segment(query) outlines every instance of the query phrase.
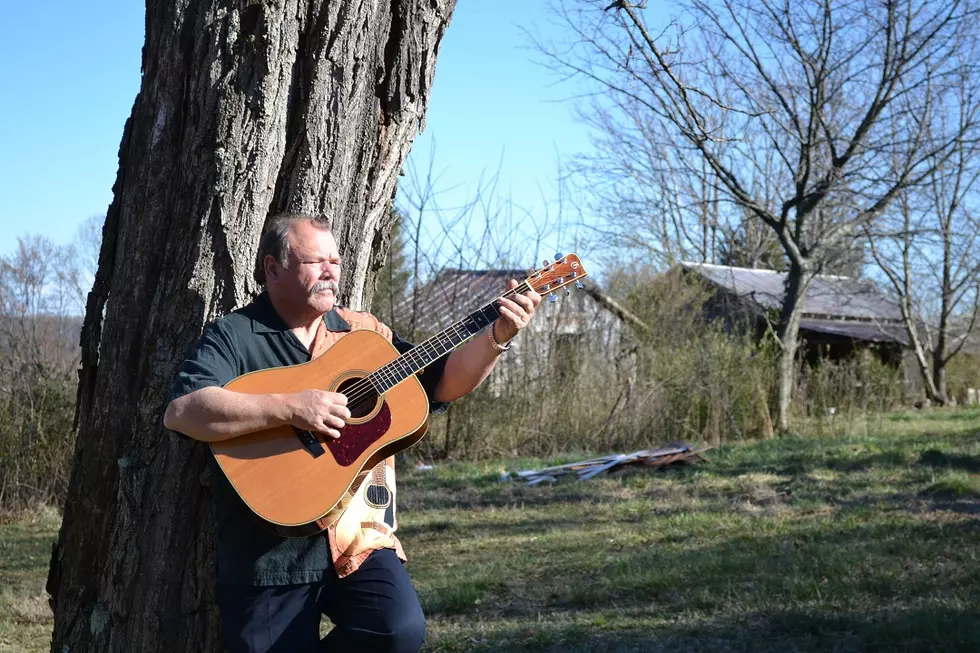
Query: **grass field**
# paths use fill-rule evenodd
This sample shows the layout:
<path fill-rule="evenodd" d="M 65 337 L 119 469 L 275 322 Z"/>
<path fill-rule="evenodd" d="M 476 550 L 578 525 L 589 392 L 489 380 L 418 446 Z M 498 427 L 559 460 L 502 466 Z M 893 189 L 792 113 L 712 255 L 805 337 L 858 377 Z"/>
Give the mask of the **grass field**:
<path fill-rule="evenodd" d="M 56 538 L 60 520 L 58 513 L 52 509 L 40 508 L 34 514 L 11 521 L 0 521 L 0 653 L 22 653 L 47 652 L 50 648 L 50 636 L 53 623 L 44 589 L 52 545 Z"/>
<path fill-rule="evenodd" d="M 400 535 L 410 558 L 409 567 L 429 618 L 428 651 L 598 652 L 657 651 L 980 651 L 980 410 L 889 415 L 873 424 L 876 435 L 777 440 L 728 446 L 709 452 L 707 465 L 658 472 L 640 471 L 531 489 L 499 478 L 502 472 L 576 459 L 441 465 L 430 471 L 403 470 L 400 479 Z M 0 651 L 46 652 L 51 621 L 42 594 L 51 542 L 57 530 L 57 515 L 44 512 L 0 526 Z"/>

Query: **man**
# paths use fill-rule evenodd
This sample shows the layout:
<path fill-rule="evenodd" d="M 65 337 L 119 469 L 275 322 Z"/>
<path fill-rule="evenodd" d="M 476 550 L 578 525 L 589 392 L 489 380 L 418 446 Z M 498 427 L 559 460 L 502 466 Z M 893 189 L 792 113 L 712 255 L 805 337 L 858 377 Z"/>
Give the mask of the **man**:
<path fill-rule="evenodd" d="M 212 473 L 212 488 L 218 523 L 218 600 L 226 643 L 232 653 L 312 652 L 415 653 L 424 640 L 424 620 L 417 596 L 402 563 L 404 558 L 395 531 L 393 466 L 382 462 L 364 483 L 380 481 L 393 494 L 379 516 L 367 515 L 372 506 L 354 500 L 330 531 L 308 538 L 285 539 L 263 530 L 220 472 Z M 255 280 L 266 288 L 252 303 L 208 326 L 194 351 L 179 369 L 163 421 L 167 428 L 203 442 L 215 442 L 286 424 L 337 438 L 350 415 L 343 394 L 314 390 L 283 394 L 243 395 L 222 387 L 237 376 L 261 369 L 308 362 L 351 329 L 350 320 L 381 332 L 403 352 L 411 347 L 367 313 L 356 313 L 334 305 L 342 266 L 337 245 L 327 226 L 308 216 L 281 215 L 270 219 L 260 242 L 255 271 Z M 500 300 L 500 317 L 486 330 L 419 374 L 434 413 L 475 388 L 487 377 L 507 344 L 531 319 L 541 296 L 533 292 Z M 334 629 L 321 642 L 318 629 L 323 613 L 333 621 Z"/>

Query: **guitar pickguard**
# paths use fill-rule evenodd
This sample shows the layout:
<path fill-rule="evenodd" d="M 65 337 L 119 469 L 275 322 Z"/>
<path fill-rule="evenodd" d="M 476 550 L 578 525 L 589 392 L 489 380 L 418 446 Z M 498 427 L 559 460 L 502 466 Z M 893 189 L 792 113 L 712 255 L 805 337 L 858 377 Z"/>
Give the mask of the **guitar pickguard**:
<path fill-rule="evenodd" d="M 337 439 L 331 438 L 327 440 L 326 445 L 339 465 L 346 467 L 352 464 L 375 442 L 388 431 L 391 425 L 391 414 L 387 402 L 382 402 L 380 409 L 376 415 L 369 421 L 358 424 L 347 424 L 341 430 L 341 437 Z"/>

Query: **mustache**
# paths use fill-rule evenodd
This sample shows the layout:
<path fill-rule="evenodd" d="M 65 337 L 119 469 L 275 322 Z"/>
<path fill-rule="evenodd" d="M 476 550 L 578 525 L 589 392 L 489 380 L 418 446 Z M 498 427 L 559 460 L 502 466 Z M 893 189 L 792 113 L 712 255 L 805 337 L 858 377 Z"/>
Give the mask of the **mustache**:
<path fill-rule="evenodd" d="M 325 281 L 319 281 L 314 284 L 310 291 L 310 295 L 327 290 L 331 290 L 336 295 L 340 289 L 336 281 L 330 280 Z"/>

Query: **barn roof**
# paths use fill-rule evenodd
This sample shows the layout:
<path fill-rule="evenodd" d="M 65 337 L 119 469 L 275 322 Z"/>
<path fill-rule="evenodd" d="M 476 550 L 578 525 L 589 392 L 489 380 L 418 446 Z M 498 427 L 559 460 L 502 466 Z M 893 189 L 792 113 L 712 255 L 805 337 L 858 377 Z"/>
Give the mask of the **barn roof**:
<path fill-rule="evenodd" d="M 908 346 L 908 339 L 899 307 L 887 297 L 870 281 L 851 277 L 832 275 L 816 275 L 812 281 L 803 299 L 803 312 L 800 329 L 872 342 L 892 342 Z M 781 306 L 787 273 L 770 270 L 742 268 L 700 263 L 681 263 L 683 268 L 738 296 L 749 300 L 766 309 L 778 310 Z"/>
<path fill-rule="evenodd" d="M 903 324 L 892 322 L 866 321 L 833 320 L 809 318 L 802 318 L 800 326 L 801 330 L 817 332 L 832 335 L 841 336 L 857 340 L 873 342 L 892 342 L 908 346 L 909 342 L 907 333 Z"/>
<path fill-rule="evenodd" d="M 850 277 L 830 275 L 817 275 L 811 283 L 803 300 L 804 317 L 831 319 L 845 319 L 886 322 L 900 322 L 902 317 L 898 306 L 882 294 L 871 281 Z M 782 302 L 787 273 L 770 270 L 742 268 L 698 263 L 681 263 L 682 267 L 742 297 L 747 298 L 768 309 L 780 309 Z"/>

